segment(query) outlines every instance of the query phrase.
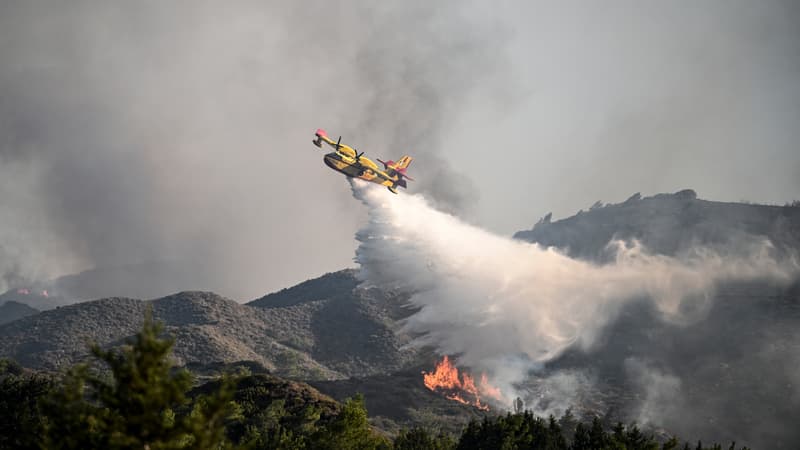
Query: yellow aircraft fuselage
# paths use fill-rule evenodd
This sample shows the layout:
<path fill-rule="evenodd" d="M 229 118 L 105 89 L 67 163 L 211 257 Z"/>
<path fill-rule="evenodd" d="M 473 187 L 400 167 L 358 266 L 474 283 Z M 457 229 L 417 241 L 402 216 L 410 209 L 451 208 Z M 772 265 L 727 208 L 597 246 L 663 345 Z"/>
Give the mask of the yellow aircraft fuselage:
<path fill-rule="evenodd" d="M 393 193 L 397 193 L 396 186 L 407 187 L 402 174 L 392 167 L 381 169 L 370 159 L 358 153 L 352 148 L 331 139 L 319 129 L 314 144 L 321 148 L 322 141 L 334 147 L 335 151 L 324 155 L 324 163 L 332 169 L 342 173 L 349 177 L 357 178 L 374 183 L 385 186 Z M 403 170 L 411 161 L 411 157 L 403 157 L 408 160 L 402 168 Z"/>

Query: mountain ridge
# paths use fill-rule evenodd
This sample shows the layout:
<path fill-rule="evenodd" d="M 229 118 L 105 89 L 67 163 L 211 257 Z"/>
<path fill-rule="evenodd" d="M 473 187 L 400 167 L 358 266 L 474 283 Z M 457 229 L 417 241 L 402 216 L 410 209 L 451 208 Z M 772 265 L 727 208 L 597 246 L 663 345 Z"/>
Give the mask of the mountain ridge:
<path fill-rule="evenodd" d="M 512 236 L 516 239 L 534 242 L 546 247 L 553 246 L 566 251 L 569 256 L 604 262 L 613 258 L 613 251 L 606 246 L 613 240 L 638 240 L 649 250 L 655 253 L 673 255 L 699 245 L 715 249 L 719 249 L 759 239 L 767 239 L 782 252 L 800 249 L 800 205 L 780 206 L 701 200 L 691 188 L 671 194 L 658 194 L 648 197 L 642 197 L 637 193 L 621 203 L 603 205 L 599 200 L 588 210 L 557 221 L 551 221 L 551 213 L 545 216 L 530 229 L 517 232 Z"/>
<path fill-rule="evenodd" d="M 279 375 L 304 379 L 337 379 L 396 370 L 415 359 L 416 351 L 406 348 L 408 341 L 395 333 L 394 322 L 400 309 L 395 304 L 396 298 L 374 290 L 349 288 L 356 286 L 354 271 L 346 270 L 324 275 L 312 281 L 324 286 L 332 283 L 345 285 L 333 296 L 325 295 L 299 302 L 281 301 L 284 295 L 297 296 L 286 290 L 266 296 L 267 300 L 278 299 L 277 303 L 266 306 L 262 299 L 244 305 L 210 292 L 188 291 L 152 300 L 143 300 L 117 297 L 78 303 L 49 310 L 0 326 L 0 356 L 12 358 L 27 367 L 57 371 L 86 358 L 90 341 L 102 346 L 119 345 L 141 325 L 146 311 L 150 308 L 155 318 L 165 323 L 165 331 L 175 337 L 174 359 L 180 365 L 253 360 Z"/>

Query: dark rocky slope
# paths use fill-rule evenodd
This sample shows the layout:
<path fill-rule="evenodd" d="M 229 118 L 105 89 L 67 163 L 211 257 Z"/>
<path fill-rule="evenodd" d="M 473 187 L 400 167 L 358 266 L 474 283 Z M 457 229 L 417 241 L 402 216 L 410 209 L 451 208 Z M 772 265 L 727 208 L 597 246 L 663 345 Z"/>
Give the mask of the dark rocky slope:
<path fill-rule="evenodd" d="M 0 306 L 0 325 L 25 317 L 33 315 L 38 313 L 38 310 L 27 305 L 26 304 L 13 301 L 7 301 Z"/>
<path fill-rule="evenodd" d="M 800 207 L 718 202 L 697 199 L 695 191 L 685 190 L 672 194 L 661 194 L 643 198 L 638 193 L 621 203 L 602 205 L 598 202 L 587 211 L 581 211 L 574 216 L 553 222 L 549 213 L 530 230 L 517 232 L 514 237 L 522 240 L 565 249 L 571 256 L 601 261 L 607 260 L 609 253 L 605 248 L 612 239 L 638 240 L 653 252 L 672 255 L 696 245 L 703 245 L 721 249 L 755 239 L 768 239 L 781 250 L 800 249 Z"/>
<path fill-rule="evenodd" d="M 248 304 L 262 309 L 269 314 L 284 314 L 283 310 L 290 310 L 303 319 L 293 321 L 311 341 L 305 347 L 315 360 L 343 373 L 365 375 L 395 371 L 414 363 L 417 352 L 404 346 L 408 343 L 408 337 L 395 334 L 398 320 L 408 316 L 412 311 L 404 307 L 406 298 L 375 289 L 362 289 L 356 287 L 358 283 L 353 270 L 345 270 L 320 277 L 263 297 Z"/>

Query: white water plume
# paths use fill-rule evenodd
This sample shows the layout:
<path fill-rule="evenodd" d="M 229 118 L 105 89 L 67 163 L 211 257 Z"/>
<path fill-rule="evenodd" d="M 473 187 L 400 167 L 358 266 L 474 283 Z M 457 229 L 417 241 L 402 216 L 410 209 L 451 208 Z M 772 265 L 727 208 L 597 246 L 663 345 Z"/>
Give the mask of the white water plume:
<path fill-rule="evenodd" d="M 725 255 L 706 249 L 698 249 L 679 258 L 652 254 L 637 243 L 611 242 L 616 248 L 616 261 L 601 265 L 571 258 L 558 250 L 495 235 L 434 209 L 419 195 L 393 195 L 380 188 L 353 180 L 353 194 L 368 207 L 369 221 L 356 235 L 359 244 L 355 260 L 361 266 L 360 277 L 365 284 L 409 293 L 411 303 L 421 309 L 405 322 L 406 331 L 422 334 L 417 343 L 434 346 L 441 354 L 457 355 L 459 364 L 486 371 L 502 387 L 521 381 L 529 370 L 556 357 L 572 345 L 591 346 L 604 326 L 614 319 L 624 304 L 636 299 L 651 299 L 667 320 L 686 321 L 706 309 L 717 283 L 763 279 L 787 283 L 797 272 L 797 262 L 783 263 L 770 256 L 771 243 L 762 241 Z"/>

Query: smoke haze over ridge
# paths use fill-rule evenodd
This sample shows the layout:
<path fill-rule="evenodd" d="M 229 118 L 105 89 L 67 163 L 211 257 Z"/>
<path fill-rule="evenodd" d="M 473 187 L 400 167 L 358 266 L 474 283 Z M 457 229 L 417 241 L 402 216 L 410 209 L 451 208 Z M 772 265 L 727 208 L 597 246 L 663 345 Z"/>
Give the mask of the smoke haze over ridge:
<path fill-rule="evenodd" d="M 792 2 L 716 2 L 652 5 L 623 1 L 600 5 L 560 5 L 526 2 L 405 2 L 395 5 L 366 2 L 191 2 L 10 2 L 0 5 L 0 181 L 0 288 L 89 269 L 154 261 L 177 261 L 197 277 L 172 289 L 209 289 L 244 300 L 350 263 L 355 242 L 351 238 L 364 213 L 351 201 L 346 183 L 324 167 L 309 140 L 319 126 L 373 157 L 394 158 L 406 153 L 417 157 L 409 172 L 419 180 L 410 187 L 445 209 L 506 235 L 526 227 L 548 210 L 563 216 L 595 202 L 626 198 L 632 192 L 660 192 L 692 187 L 708 199 L 783 202 L 797 199 L 800 162 L 796 147 L 800 112 L 798 7 Z"/>

